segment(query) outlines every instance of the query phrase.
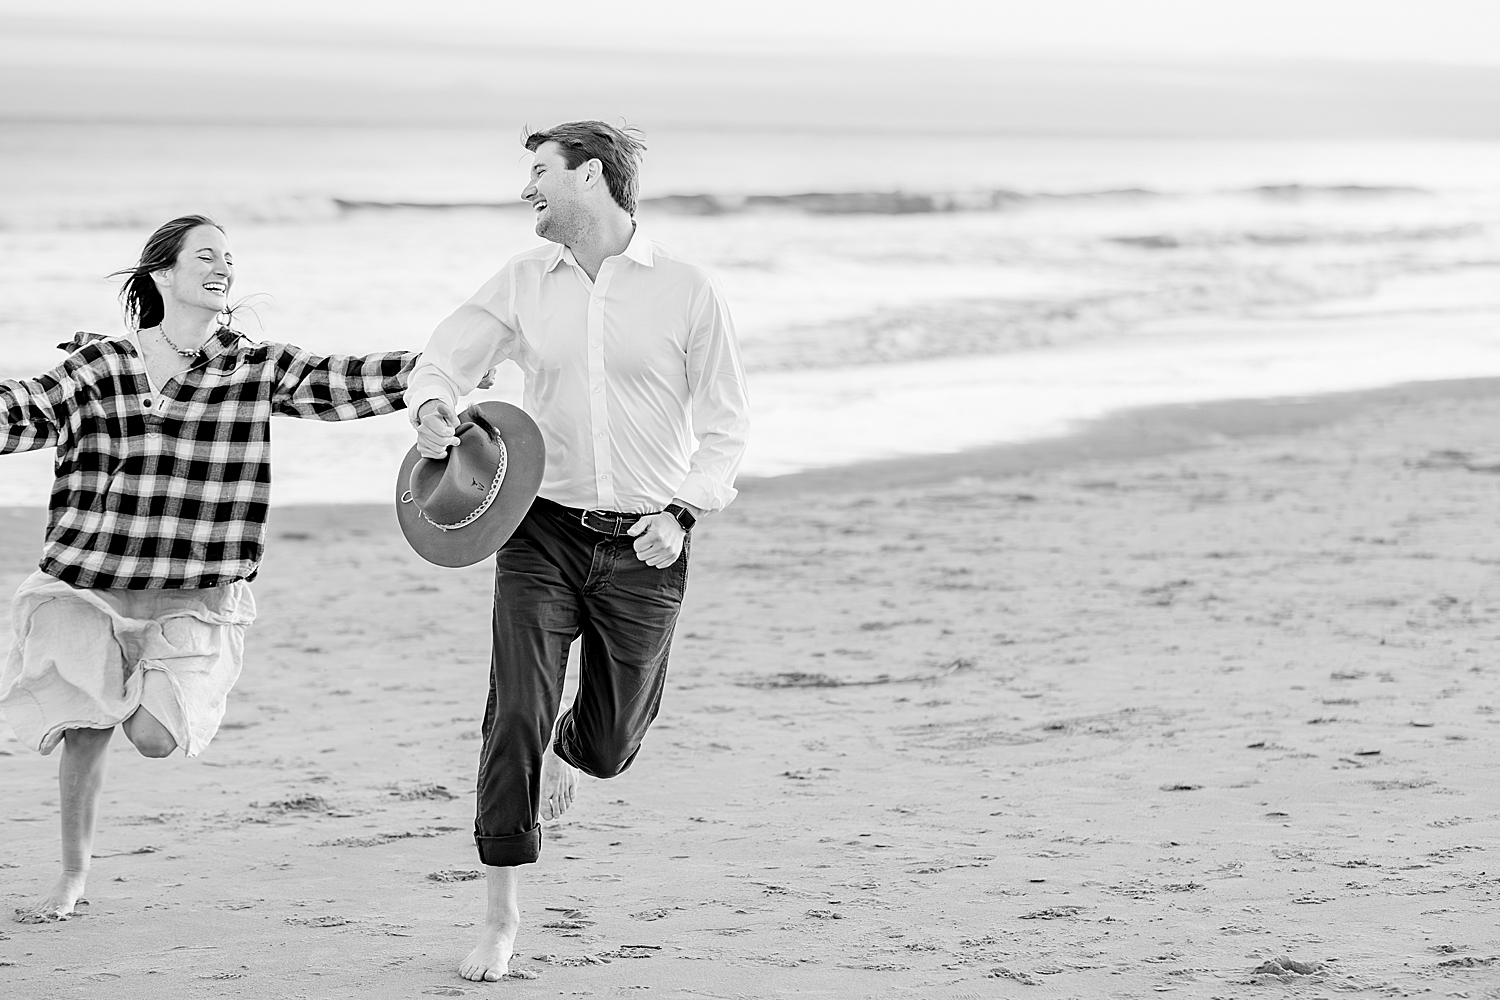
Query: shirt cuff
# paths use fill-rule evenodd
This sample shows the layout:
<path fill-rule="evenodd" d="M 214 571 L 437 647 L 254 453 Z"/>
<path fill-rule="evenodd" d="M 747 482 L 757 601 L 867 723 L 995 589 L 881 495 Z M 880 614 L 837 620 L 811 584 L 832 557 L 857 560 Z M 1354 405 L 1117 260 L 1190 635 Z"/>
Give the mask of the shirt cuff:
<path fill-rule="evenodd" d="M 734 500 L 738 491 L 727 484 L 716 481 L 704 473 L 690 473 L 674 493 L 674 497 L 701 509 L 705 515 L 721 510 Z"/>
<path fill-rule="evenodd" d="M 419 412 L 422 405 L 431 400 L 436 399 L 446 402 L 456 410 L 456 402 L 446 387 L 429 381 L 419 384 L 414 381 L 407 390 L 404 396 L 409 421 L 415 427 L 420 424 Z"/>

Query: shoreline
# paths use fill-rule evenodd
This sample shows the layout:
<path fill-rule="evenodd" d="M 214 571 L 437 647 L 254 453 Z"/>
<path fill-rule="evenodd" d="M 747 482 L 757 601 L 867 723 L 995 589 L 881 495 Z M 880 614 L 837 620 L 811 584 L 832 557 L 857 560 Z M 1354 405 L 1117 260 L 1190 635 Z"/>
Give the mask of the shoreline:
<path fill-rule="evenodd" d="M 741 476 L 736 485 L 743 496 L 776 497 L 926 485 L 968 478 L 988 479 L 1037 473 L 1092 461 L 1128 461 L 1208 448 L 1230 441 L 1298 434 L 1380 410 L 1444 400 L 1500 399 L 1500 377 L 1484 376 L 1472 378 L 1412 381 L 1374 388 L 1311 394 L 1164 404 L 1124 409 L 1079 423 L 1074 429 L 1059 435 L 937 454 L 926 454 L 832 466 L 776 476 Z M 324 504 L 302 503 L 272 504 L 272 512 L 304 509 L 386 509 L 390 505 L 355 501 L 335 501 Z M 0 511 L 45 511 L 38 505 L 0 504 Z"/>
<path fill-rule="evenodd" d="M 1084 462 L 1139 459 L 1212 447 L 1227 441 L 1301 433 L 1378 410 L 1433 401 L 1500 398 L 1500 377 L 1411 381 L 1377 388 L 1304 395 L 1166 404 L 1126 409 L 1083 423 L 1062 435 L 946 453 L 865 462 L 769 477 L 741 477 L 737 484 L 743 495 L 766 496 L 926 485 L 962 478 L 986 479 L 1046 471 Z"/>

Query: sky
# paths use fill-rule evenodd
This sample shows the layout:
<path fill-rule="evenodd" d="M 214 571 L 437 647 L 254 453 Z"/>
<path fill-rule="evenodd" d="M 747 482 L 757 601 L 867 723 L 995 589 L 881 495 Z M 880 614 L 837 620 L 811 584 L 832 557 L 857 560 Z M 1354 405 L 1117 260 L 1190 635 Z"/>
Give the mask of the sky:
<path fill-rule="evenodd" d="M 752 3 L 693 0 L 572 0 L 558 4 L 504 0 L 312 0 L 255 0 L 254 6 L 206 3 L 201 0 L 135 0 L 127 10 L 132 22 L 252 21 L 263 26 L 283 22 L 422 32 L 449 38 L 466 35 L 494 43 L 565 48 L 576 45 L 627 50 L 701 48 L 864 51 L 1195 58 L 1242 57 L 1412 61 L 1445 64 L 1500 65 L 1500 3 L 1495 0 L 756 0 Z M 123 16 L 117 0 L 0 0 L 0 16 L 61 17 L 84 23 Z"/>
<path fill-rule="evenodd" d="M 126 9 L 115 0 L 0 0 L 0 120 L 42 122 L 475 127 L 517 129 L 527 122 L 624 117 L 675 130 L 836 130 L 886 133 L 1285 138 L 1500 138 L 1500 0 L 887 0 L 566 0 L 560 3 L 504 0 L 257 0 L 252 4 L 136 0 Z"/>

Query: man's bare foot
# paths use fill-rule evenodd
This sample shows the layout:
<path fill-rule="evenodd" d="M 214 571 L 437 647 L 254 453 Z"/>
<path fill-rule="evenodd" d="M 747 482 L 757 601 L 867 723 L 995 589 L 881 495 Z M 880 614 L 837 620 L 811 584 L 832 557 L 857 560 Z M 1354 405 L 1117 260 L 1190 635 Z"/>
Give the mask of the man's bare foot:
<path fill-rule="evenodd" d="M 559 758 L 550 744 L 544 753 L 541 780 L 541 819 L 550 821 L 558 818 L 572 805 L 579 779 L 578 769 Z"/>
<path fill-rule="evenodd" d="M 519 913 L 515 912 L 512 920 L 499 924 L 492 924 L 487 920 L 481 932 L 477 946 L 460 965 L 459 972 L 464 979 L 479 982 L 493 982 L 505 977 L 509 971 L 509 963 L 513 955 L 515 938 L 519 929 Z"/>
<path fill-rule="evenodd" d="M 22 923 L 45 923 L 68 919 L 80 903 L 86 880 L 86 873 L 65 871 L 48 895 L 29 906 L 17 908 L 15 912 L 15 921 Z"/>

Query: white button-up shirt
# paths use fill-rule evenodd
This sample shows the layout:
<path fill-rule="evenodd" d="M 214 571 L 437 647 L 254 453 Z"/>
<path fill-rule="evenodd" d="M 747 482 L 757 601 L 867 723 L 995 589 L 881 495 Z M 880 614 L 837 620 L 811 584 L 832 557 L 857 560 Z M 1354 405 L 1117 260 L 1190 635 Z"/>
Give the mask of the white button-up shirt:
<path fill-rule="evenodd" d="M 540 496 L 569 507 L 630 512 L 659 510 L 674 497 L 707 511 L 720 510 L 737 495 L 732 483 L 744 451 L 748 429 L 748 403 L 744 373 L 730 315 L 717 282 L 702 268 L 684 261 L 637 231 L 624 253 L 606 259 L 593 282 L 567 249 L 555 243 L 518 255 L 435 330 L 412 377 L 406 399 L 414 421 L 422 403 L 438 398 L 455 407 L 496 364 L 513 359 L 525 373 L 524 409 L 538 422 L 548 452 Z"/>

